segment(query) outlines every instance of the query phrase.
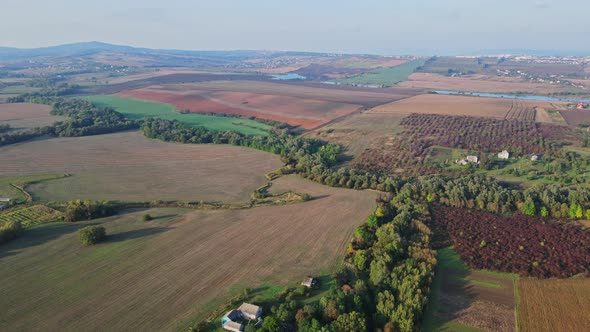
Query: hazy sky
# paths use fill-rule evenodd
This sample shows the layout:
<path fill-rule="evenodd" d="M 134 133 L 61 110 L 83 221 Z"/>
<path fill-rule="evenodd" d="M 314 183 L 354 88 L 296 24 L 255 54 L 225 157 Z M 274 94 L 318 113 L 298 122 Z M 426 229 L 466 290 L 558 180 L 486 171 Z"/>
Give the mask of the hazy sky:
<path fill-rule="evenodd" d="M 83 0 L 0 0 L 0 46 L 36 47 L 83 41 L 98 41 L 144 47 L 201 50 L 256 49 L 383 53 L 412 53 L 443 54 L 503 49 L 525 49 L 579 51 L 590 51 L 590 0 L 382 0 L 192 0 L 103 0 L 99 1 Z"/>

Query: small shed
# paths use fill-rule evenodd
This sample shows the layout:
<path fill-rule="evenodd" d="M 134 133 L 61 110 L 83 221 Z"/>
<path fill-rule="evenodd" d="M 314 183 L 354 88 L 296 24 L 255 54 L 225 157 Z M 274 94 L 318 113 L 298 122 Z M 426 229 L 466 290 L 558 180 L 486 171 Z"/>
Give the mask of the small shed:
<path fill-rule="evenodd" d="M 254 320 L 255 320 L 261 317 L 262 313 L 262 308 L 258 306 L 251 304 L 247 303 L 243 303 L 237 310 L 241 311 L 242 315 L 245 319 Z"/>
<path fill-rule="evenodd" d="M 301 285 L 302 285 L 308 288 L 312 288 L 316 286 L 318 280 L 311 276 L 307 276 L 302 282 Z"/>
<path fill-rule="evenodd" d="M 4 203 L 8 203 L 12 200 L 9 198 L 0 198 L 0 202 Z"/>
<path fill-rule="evenodd" d="M 501 159 L 509 159 L 510 155 L 508 151 L 506 150 L 501 151 L 503 152 L 498 153 L 498 158 Z"/>
<path fill-rule="evenodd" d="M 477 156 L 471 155 L 472 156 L 467 156 L 466 159 L 468 162 L 474 163 L 478 163 L 479 160 Z"/>
<path fill-rule="evenodd" d="M 531 161 L 537 161 L 539 160 L 539 156 L 535 154 L 533 154 L 532 156 L 531 154 L 531 158 L 530 156 Z"/>

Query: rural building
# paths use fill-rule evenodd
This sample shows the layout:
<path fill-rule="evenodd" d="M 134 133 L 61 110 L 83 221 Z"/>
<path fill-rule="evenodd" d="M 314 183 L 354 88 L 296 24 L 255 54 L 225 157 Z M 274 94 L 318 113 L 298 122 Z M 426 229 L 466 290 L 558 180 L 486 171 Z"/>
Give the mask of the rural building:
<path fill-rule="evenodd" d="M 468 162 L 477 163 L 478 163 L 478 157 L 476 156 L 467 156 L 466 159 Z"/>
<path fill-rule="evenodd" d="M 581 102 L 579 102 L 576 107 L 578 109 L 583 109 L 585 108 L 583 103 Z"/>
<path fill-rule="evenodd" d="M 530 161 L 537 161 L 539 160 L 539 156 L 535 154 L 533 154 L 530 159 L 532 160 Z"/>
<path fill-rule="evenodd" d="M 241 311 L 242 315 L 245 319 L 254 320 L 259 319 L 262 313 L 262 308 L 253 304 L 243 303 L 237 310 Z"/>
<path fill-rule="evenodd" d="M 260 318 L 262 314 L 262 308 L 258 306 L 251 304 L 247 303 L 243 303 L 238 309 L 234 309 L 226 313 L 221 320 L 222 328 L 228 331 L 237 332 L 243 331 L 244 328 L 240 321 L 244 319 L 251 320 L 256 320 Z"/>
<path fill-rule="evenodd" d="M 9 203 L 11 199 L 9 198 L 0 198 L 0 202 L 5 203 Z"/>
<path fill-rule="evenodd" d="M 240 323 L 235 322 L 230 320 L 228 320 L 228 321 L 222 324 L 223 329 L 228 331 L 235 332 L 239 332 L 243 331 L 243 325 Z"/>
<path fill-rule="evenodd" d="M 501 159 L 509 159 L 510 155 L 508 151 L 506 150 L 501 151 L 503 152 L 498 153 L 498 158 Z"/>
<path fill-rule="evenodd" d="M 317 284 L 317 279 L 316 279 L 311 276 L 307 276 L 302 282 L 301 285 L 302 285 L 308 288 L 312 288 L 316 286 Z"/>

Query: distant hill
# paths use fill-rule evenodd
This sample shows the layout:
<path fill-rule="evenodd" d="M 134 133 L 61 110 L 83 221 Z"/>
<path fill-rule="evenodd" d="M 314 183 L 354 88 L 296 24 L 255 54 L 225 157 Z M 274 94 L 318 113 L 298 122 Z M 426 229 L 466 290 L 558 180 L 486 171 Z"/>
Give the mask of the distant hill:
<path fill-rule="evenodd" d="M 36 58 L 42 57 L 85 56 L 93 55 L 101 53 L 120 53 L 146 56 L 151 55 L 190 56 L 194 57 L 223 58 L 229 60 L 233 59 L 256 58 L 263 56 L 288 55 L 322 55 L 321 53 L 301 52 L 254 51 L 246 51 L 242 50 L 230 51 L 199 51 L 177 50 L 139 48 L 130 46 L 116 45 L 100 42 L 93 41 L 91 42 L 83 42 L 46 47 L 25 49 L 5 47 L 0 47 L 0 60 L 10 60 Z"/>

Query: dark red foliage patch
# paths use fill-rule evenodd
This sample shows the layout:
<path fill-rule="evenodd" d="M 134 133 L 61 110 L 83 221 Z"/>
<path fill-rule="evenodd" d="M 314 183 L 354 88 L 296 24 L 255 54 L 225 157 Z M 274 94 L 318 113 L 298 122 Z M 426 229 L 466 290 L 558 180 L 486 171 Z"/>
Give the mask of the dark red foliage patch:
<path fill-rule="evenodd" d="M 565 278 L 582 273 L 587 273 L 590 269 L 590 233 L 576 225 L 559 223 L 551 220 L 517 214 L 508 218 L 481 211 L 447 207 L 439 207 L 433 215 L 436 225 L 448 234 L 453 241 L 455 248 L 466 263 L 472 268 L 514 273 L 524 276 L 529 276 L 541 278 L 548 278 L 552 277 Z"/>

